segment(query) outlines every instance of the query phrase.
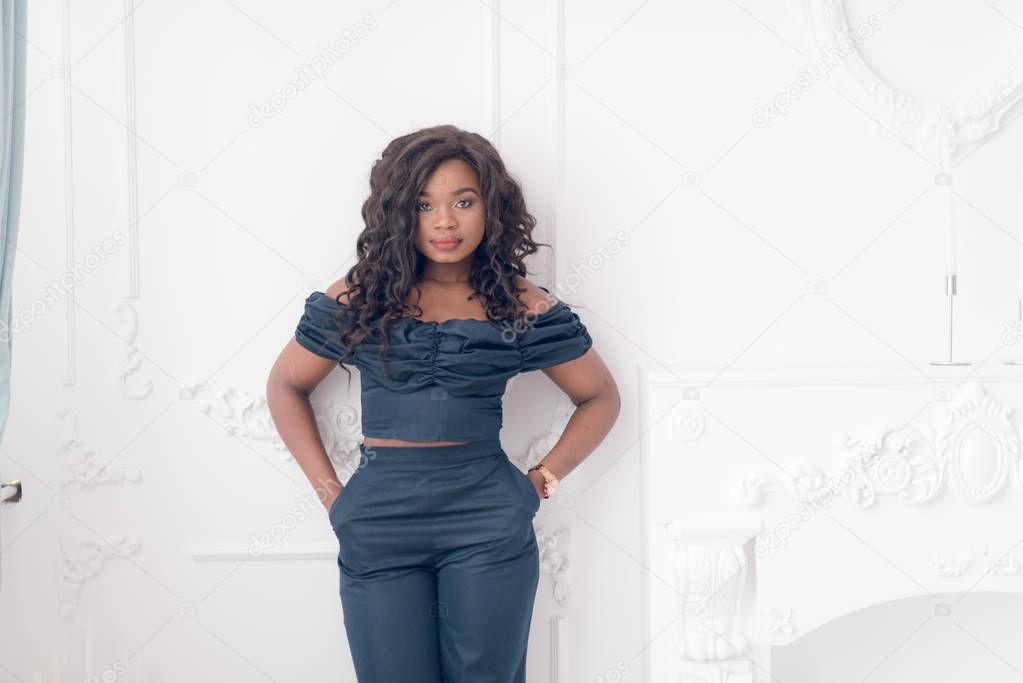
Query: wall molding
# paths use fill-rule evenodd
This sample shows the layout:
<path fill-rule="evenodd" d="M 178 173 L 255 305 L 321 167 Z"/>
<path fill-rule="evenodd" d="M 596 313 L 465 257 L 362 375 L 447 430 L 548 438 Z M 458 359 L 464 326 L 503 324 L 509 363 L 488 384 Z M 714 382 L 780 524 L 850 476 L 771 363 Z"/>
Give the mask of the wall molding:
<path fill-rule="evenodd" d="M 63 546 L 59 552 L 57 577 L 58 585 L 57 595 L 59 616 L 68 617 L 74 614 L 79 604 L 79 597 L 84 585 L 98 576 L 110 558 L 123 557 L 136 553 L 141 547 L 141 539 L 131 536 L 121 536 L 111 544 L 91 539 L 81 541 L 69 551 L 64 551 Z"/>
<path fill-rule="evenodd" d="M 59 72 L 63 79 L 64 174 L 65 264 L 75 264 L 74 180 L 75 176 L 74 164 L 72 93 L 72 81 L 73 77 L 71 43 L 71 0 L 62 0 L 62 63 Z M 77 381 L 76 356 L 76 287 L 70 287 L 65 300 L 66 340 L 65 371 L 64 386 L 74 386 Z"/>
<path fill-rule="evenodd" d="M 995 577 L 1018 576 L 1020 572 L 1020 563 L 1013 554 L 1007 553 L 1000 557 L 989 548 L 984 546 L 972 548 L 964 548 L 957 551 L 948 556 L 937 554 L 933 557 L 929 564 L 934 576 L 940 578 L 960 578 L 968 574 L 976 573 L 980 576 L 991 576 Z"/>
<path fill-rule="evenodd" d="M 691 400 L 698 401 L 703 394 L 728 388 L 744 388 L 762 386 L 785 387 L 892 385 L 933 385 L 936 392 L 950 388 L 969 379 L 979 383 L 994 382 L 1023 382 L 1023 366 L 1016 367 L 995 365 L 959 367 L 929 366 L 929 360 L 918 360 L 913 367 L 904 362 L 815 364 L 790 363 L 771 366 L 732 366 L 722 371 L 720 365 L 709 364 L 655 363 L 644 362 L 638 365 L 639 376 L 654 390 L 662 387 L 682 388 Z"/>
<path fill-rule="evenodd" d="M 194 400 L 198 410 L 212 418 L 224 431 L 227 436 L 242 438 L 254 443 L 265 443 L 277 450 L 284 461 L 295 462 L 293 457 L 274 426 L 265 396 L 240 390 L 214 379 L 206 380 L 194 379 L 181 385 L 178 395 L 184 400 Z M 355 406 L 326 399 L 312 398 L 311 402 L 321 438 L 333 465 L 351 470 L 360 454 L 359 445 L 362 441 L 360 412 Z"/>
<path fill-rule="evenodd" d="M 931 419 L 883 427 L 856 437 L 842 432 L 835 439 L 845 450 L 845 457 L 826 471 L 810 460 L 800 459 L 786 468 L 787 477 L 768 472 L 748 471 L 741 473 L 732 487 L 733 499 L 749 508 L 764 504 L 769 492 L 783 490 L 798 501 L 818 501 L 823 504 L 841 494 L 859 510 L 873 507 L 879 497 L 888 496 L 908 505 L 920 505 L 935 499 L 948 489 L 967 502 L 977 504 L 990 502 L 1011 482 L 1023 492 L 1023 465 L 1020 428 L 1011 417 L 1013 410 L 991 397 L 980 383 L 970 382 L 953 391 L 946 405 Z"/>
<path fill-rule="evenodd" d="M 125 86 L 124 95 L 126 139 L 126 183 L 128 230 L 130 263 L 129 298 L 138 298 L 140 293 L 140 270 L 139 207 L 138 198 L 139 192 L 137 142 L 136 131 L 137 127 L 136 46 L 134 19 L 135 0 L 124 0 L 124 10 Z"/>
<path fill-rule="evenodd" d="M 129 483 L 139 483 L 142 479 L 142 471 L 138 468 L 124 463 L 109 465 L 98 453 L 79 438 L 78 414 L 73 409 L 68 408 L 58 414 L 58 432 L 59 436 L 58 459 L 59 463 L 68 470 L 69 475 L 63 480 L 62 485 L 79 484 L 84 488 L 102 484 L 111 485 L 123 485 Z"/>
<path fill-rule="evenodd" d="M 1017 51 L 1003 75 L 992 83 L 977 88 L 970 96 L 961 98 L 950 104 L 931 101 L 890 85 L 869 64 L 855 47 L 834 66 L 835 72 L 846 84 L 847 93 L 887 129 L 928 156 L 937 159 L 941 157 L 943 140 L 948 138 L 949 152 L 952 158 L 964 143 L 978 142 L 1001 129 L 1007 123 L 1005 115 L 1023 99 L 1023 81 L 1020 68 L 1015 66 L 1021 53 Z M 840 41 L 851 32 L 843 0 L 802 0 L 802 18 L 807 27 L 807 42 L 820 53 L 838 48 Z"/>
<path fill-rule="evenodd" d="M 192 547 L 191 557 L 198 562 L 287 561 L 329 560 L 336 561 L 338 553 L 337 540 L 333 542 L 316 542 L 292 543 L 285 547 L 262 550 L 258 553 L 252 553 L 249 545 L 230 543 L 197 544 Z"/>
<path fill-rule="evenodd" d="M 552 583 L 552 590 L 553 596 L 558 605 L 563 607 L 567 606 L 575 591 L 570 578 L 571 558 L 569 552 L 571 533 L 568 528 L 560 528 L 550 532 L 540 529 L 536 530 L 537 543 L 539 547 L 541 572 L 550 576 Z"/>
<path fill-rule="evenodd" d="M 133 305 L 126 299 L 118 303 L 115 308 L 115 312 L 120 318 L 122 325 L 126 328 L 125 339 L 127 346 L 119 377 L 120 387 L 124 396 L 133 400 L 140 400 L 149 396 L 153 392 L 154 384 L 151 378 L 141 376 L 141 369 L 143 358 L 136 343 L 138 334 L 139 320 L 138 314 Z"/>

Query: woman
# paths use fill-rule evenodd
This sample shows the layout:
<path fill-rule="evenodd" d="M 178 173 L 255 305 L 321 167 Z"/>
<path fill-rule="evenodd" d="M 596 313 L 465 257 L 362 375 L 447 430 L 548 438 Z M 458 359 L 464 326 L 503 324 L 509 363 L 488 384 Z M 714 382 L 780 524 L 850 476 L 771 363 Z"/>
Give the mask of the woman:
<path fill-rule="evenodd" d="M 340 593 L 347 636 L 359 683 L 430 683 L 444 681 L 524 682 L 527 639 L 539 573 L 538 552 L 532 521 L 542 499 L 600 443 L 619 414 L 618 390 L 584 326 L 569 306 L 525 279 L 524 257 L 538 250 L 530 235 L 536 222 L 494 148 L 483 138 L 448 125 L 421 130 L 392 141 L 371 168 L 371 193 L 362 210 L 365 228 L 357 240 L 357 262 L 340 282 L 309 296 L 294 336 L 271 370 L 267 391 L 272 418 L 284 442 L 321 496 L 339 543 Z M 524 476 L 509 460 L 499 441 L 505 383 L 514 374 L 541 368 L 578 406 L 556 446 Z M 363 442 L 359 467 L 342 488 L 317 432 L 308 396 L 333 368 L 347 361 L 361 370 Z"/>

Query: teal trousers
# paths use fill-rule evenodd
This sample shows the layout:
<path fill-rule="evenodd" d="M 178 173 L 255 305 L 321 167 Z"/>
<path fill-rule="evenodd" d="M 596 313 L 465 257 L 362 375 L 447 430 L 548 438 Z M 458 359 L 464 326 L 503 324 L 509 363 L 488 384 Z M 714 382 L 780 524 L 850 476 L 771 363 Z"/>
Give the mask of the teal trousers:
<path fill-rule="evenodd" d="M 339 542 L 340 598 L 344 624 L 358 683 L 524 683 L 528 636 L 539 575 L 539 554 L 532 522 L 541 500 L 531 482 L 508 458 L 497 437 L 451 446 L 360 446 L 360 465 L 331 506 L 329 517 Z"/>

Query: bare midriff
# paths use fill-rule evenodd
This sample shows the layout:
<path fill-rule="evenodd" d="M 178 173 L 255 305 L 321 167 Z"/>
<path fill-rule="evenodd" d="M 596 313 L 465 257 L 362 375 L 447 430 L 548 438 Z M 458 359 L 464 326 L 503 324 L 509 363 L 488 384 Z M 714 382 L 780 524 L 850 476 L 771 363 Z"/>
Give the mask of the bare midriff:
<path fill-rule="evenodd" d="M 364 446 L 402 446 L 425 447 L 457 445 L 468 443 L 463 441 L 433 441 L 427 442 L 415 441 L 411 441 L 393 438 L 377 437 L 364 437 Z"/>

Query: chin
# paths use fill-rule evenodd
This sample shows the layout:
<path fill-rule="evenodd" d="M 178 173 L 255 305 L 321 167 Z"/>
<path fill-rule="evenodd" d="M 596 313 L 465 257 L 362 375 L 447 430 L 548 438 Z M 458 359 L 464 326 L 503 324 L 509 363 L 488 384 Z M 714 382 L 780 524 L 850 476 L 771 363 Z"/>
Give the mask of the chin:
<path fill-rule="evenodd" d="M 427 243 L 419 250 L 429 254 L 431 258 L 442 259 L 442 260 L 459 259 L 473 251 L 465 241 L 452 250 L 446 250 L 435 247 L 432 243 Z"/>
<path fill-rule="evenodd" d="M 421 252 L 428 260 L 439 263 L 448 263 L 460 261 L 464 259 L 465 255 L 460 253 L 461 249 L 455 252 L 439 252 L 431 248 L 430 250 Z"/>

